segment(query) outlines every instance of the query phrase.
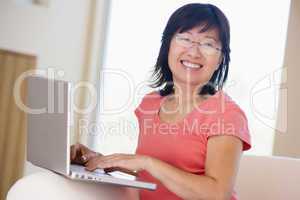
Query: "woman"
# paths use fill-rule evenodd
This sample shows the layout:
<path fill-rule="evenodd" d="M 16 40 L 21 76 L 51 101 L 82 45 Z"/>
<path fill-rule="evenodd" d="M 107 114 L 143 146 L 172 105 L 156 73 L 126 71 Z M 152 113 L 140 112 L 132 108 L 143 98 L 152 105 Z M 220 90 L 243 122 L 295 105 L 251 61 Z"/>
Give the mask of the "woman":
<path fill-rule="evenodd" d="M 139 172 L 140 179 L 158 184 L 157 190 L 153 192 L 142 190 L 138 192 L 141 199 L 238 199 L 233 189 L 241 155 L 243 150 L 247 150 L 251 147 L 246 116 L 239 107 L 222 89 L 223 85 L 227 78 L 230 55 L 229 43 L 230 39 L 229 24 L 224 14 L 215 6 L 208 4 L 189 4 L 180 8 L 173 13 L 168 22 L 163 34 L 161 47 L 154 72 L 155 81 L 153 86 L 161 90 L 146 95 L 135 112 L 139 122 L 140 133 L 136 155 L 116 154 L 105 156 L 98 155 L 80 144 L 73 146 L 72 151 L 72 160 L 78 159 L 78 152 L 82 152 L 84 161 L 87 169 L 92 170 L 100 168 L 120 167 Z"/>

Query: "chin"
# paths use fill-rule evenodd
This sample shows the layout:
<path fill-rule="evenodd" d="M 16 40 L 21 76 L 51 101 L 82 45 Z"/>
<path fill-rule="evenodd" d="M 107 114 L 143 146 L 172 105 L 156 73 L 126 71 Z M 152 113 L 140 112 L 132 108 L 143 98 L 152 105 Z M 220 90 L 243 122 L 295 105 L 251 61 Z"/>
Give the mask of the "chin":
<path fill-rule="evenodd" d="M 176 79 L 176 81 L 178 84 L 185 85 L 189 85 L 194 87 L 203 85 L 208 81 L 205 81 L 199 80 L 199 77 L 197 78 L 186 79 L 186 77 L 184 78 L 180 78 Z"/>

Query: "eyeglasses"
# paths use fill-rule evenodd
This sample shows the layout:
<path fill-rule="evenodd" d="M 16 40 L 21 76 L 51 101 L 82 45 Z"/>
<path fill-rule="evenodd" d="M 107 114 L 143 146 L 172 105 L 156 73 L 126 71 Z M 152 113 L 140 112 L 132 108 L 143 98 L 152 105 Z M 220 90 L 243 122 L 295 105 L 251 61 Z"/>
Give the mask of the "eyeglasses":
<path fill-rule="evenodd" d="M 221 52 L 221 48 L 216 44 L 212 41 L 208 39 L 209 40 L 204 40 L 199 42 L 195 41 L 194 41 L 188 36 L 181 34 L 176 34 L 175 37 L 177 44 L 178 44 L 183 47 L 188 48 L 190 48 L 194 45 L 192 44 L 196 44 L 199 51 L 204 54 L 208 56 L 211 56 L 219 54 Z"/>

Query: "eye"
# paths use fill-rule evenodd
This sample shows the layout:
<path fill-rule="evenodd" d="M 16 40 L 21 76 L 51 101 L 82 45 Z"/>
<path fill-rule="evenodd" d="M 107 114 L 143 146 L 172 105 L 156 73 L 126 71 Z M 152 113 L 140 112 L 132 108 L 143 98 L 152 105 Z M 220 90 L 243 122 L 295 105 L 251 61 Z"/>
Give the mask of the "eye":
<path fill-rule="evenodd" d="M 182 37 L 179 39 L 185 42 L 190 42 L 192 41 L 188 38 L 186 37 Z"/>
<path fill-rule="evenodd" d="M 211 43 L 207 42 L 201 43 L 201 45 L 205 47 L 210 47 L 215 48 L 215 45 Z"/>

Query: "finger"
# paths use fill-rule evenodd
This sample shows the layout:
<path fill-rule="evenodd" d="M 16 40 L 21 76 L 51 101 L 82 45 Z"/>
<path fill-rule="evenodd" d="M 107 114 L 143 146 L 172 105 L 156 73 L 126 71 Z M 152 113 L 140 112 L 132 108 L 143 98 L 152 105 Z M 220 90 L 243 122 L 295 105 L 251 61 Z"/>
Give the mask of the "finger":
<path fill-rule="evenodd" d="M 86 151 L 86 149 L 84 145 L 80 144 L 79 145 L 79 150 L 81 154 L 84 154 Z"/>
<path fill-rule="evenodd" d="M 99 162 L 98 162 L 93 159 L 90 161 L 88 161 L 85 165 L 85 169 L 89 171 L 93 171 L 97 169 L 98 168 L 102 168 L 100 167 L 99 166 Z"/>
<path fill-rule="evenodd" d="M 94 155 L 90 153 L 85 153 L 87 154 L 83 154 L 80 158 L 83 163 L 85 163 L 89 161 L 90 160 L 95 157 Z"/>
<path fill-rule="evenodd" d="M 83 145 L 80 145 L 79 150 L 78 148 L 80 159 L 82 160 L 84 158 L 86 153 L 87 153 Z"/>
<path fill-rule="evenodd" d="M 116 155 L 118 156 L 112 156 L 111 154 L 111 156 L 104 158 L 101 157 L 100 160 L 96 161 L 100 164 L 98 164 L 99 167 L 101 163 L 101 168 L 112 168 L 110 167 L 119 168 L 125 168 L 129 167 L 127 165 L 128 161 L 132 159 L 131 157 L 122 155 L 123 156 Z"/>
<path fill-rule="evenodd" d="M 86 164 L 85 169 L 89 171 L 93 171 L 97 169 L 97 165 L 91 164 L 88 165 L 87 166 Z"/>
<path fill-rule="evenodd" d="M 107 168 L 115 167 L 116 166 L 115 162 L 104 162 L 99 159 L 92 159 L 86 163 L 85 166 L 87 170 L 92 171 L 98 168 L 102 169 Z"/>
<path fill-rule="evenodd" d="M 106 162 L 112 161 L 118 159 L 124 159 L 127 157 L 122 154 L 110 154 L 112 155 L 102 156 L 100 157 L 101 161 Z"/>
<path fill-rule="evenodd" d="M 71 158 L 73 161 L 76 157 L 76 153 L 78 148 L 77 146 L 79 145 L 76 144 L 74 145 L 72 145 L 71 148 Z"/>
<path fill-rule="evenodd" d="M 125 161 L 129 159 L 129 156 L 124 154 L 110 154 L 112 155 L 104 156 L 94 157 L 87 161 L 85 164 L 87 170 L 92 171 L 98 168 L 104 169 L 105 168 L 119 167 L 123 167 Z"/>
<path fill-rule="evenodd" d="M 87 162 L 91 159 L 98 156 L 102 156 L 99 154 L 97 154 L 93 152 L 87 152 L 89 153 L 82 154 L 81 159 L 85 162 Z"/>

